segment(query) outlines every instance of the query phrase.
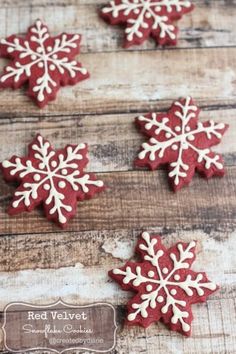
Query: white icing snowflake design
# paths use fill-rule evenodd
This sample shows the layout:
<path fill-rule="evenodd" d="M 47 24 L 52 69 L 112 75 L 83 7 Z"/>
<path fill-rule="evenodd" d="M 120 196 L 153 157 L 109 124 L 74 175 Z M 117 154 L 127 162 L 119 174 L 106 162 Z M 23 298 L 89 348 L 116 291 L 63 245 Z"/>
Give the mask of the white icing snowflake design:
<path fill-rule="evenodd" d="M 1 56 L 13 58 L 13 62 L 6 66 L 0 80 L 1 87 L 8 87 L 17 88 L 21 86 L 29 79 L 29 95 L 34 98 L 39 106 L 42 107 L 50 100 L 54 99 L 59 88 L 62 85 L 74 84 L 88 77 L 88 73 L 86 69 L 81 67 L 80 63 L 73 59 L 79 52 L 79 48 L 81 37 L 77 34 L 73 35 L 64 33 L 56 37 L 50 37 L 47 27 L 38 19 L 33 26 L 29 28 L 26 38 L 18 37 L 14 35 L 0 41 Z"/>
<path fill-rule="evenodd" d="M 216 285 L 208 280 L 205 273 L 197 273 L 189 269 L 195 258 L 195 249 L 196 243 L 193 241 L 188 244 L 184 243 L 179 243 L 167 250 L 162 244 L 159 236 L 155 236 L 151 237 L 148 232 L 144 232 L 137 246 L 137 251 L 141 254 L 142 262 L 128 262 L 124 267 L 113 270 L 108 274 L 119 283 L 124 290 L 131 290 L 138 293 L 128 303 L 128 313 L 127 321 L 131 324 L 138 324 L 146 327 L 152 323 L 161 320 L 173 330 L 178 331 L 186 335 L 190 335 L 191 328 L 190 326 L 193 319 L 191 308 L 191 304 L 206 301 L 207 297 L 217 289 Z"/>
<path fill-rule="evenodd" d="M 125 47 L 134 44 L 141 44 L 150 34 L 155 38 L 156 42 L 162 45 L 169 44 L 176 44 L 177 38 L 177 28 L 172 22 L 182 17 L 181 16 L 186 13 L 192 11 L 194 5 L 188 0 L 114 0 L 109 2 L 109 6 L 104 7 L 101 14 L 104 18 L 109 20 L 112 24 L 127 23 L 127 28 L 125 29 L 126 39 Z"/>
<path fill-rule="evenodd" d="M 13 156 L 10 160 L 3 161 L 2 168 L 5 179 L 8 181 L 16 180 L 22 182 L 16 191 L 12 204 L 9 210 L 9 214 L 14 214 L 24 211 L 30 211 L 43 201 L 47 217 L 57 222 L 60 226 L 64 226 L 70 217 L 75 216 L 77 200 L 81 200 L 92 197 L 95 193 L 103 190 L 104 183 L 96 178 L 94 174 L 82 172 L 88 161 L 86 157 L 87 149 L 86 144 L 73 145 L 69 145 L 64 149 L 57 151 L 53 150 L 49 142 L 43 139 L 39 134 L 34 140 L 29 147 L 29 152 L 28 156 L 22 158 Z"/>
<path fill-rule="evenodd" d="M 224 175 L 223 161 L 221 155 L 212 152 L 210 147 L 219 143 L 228 126 L 222 123 L 215 123 L 212 120 L 204 123 L 198 122 L 199 109 L 190 97 L 175 102 L 167 114 L 160 114 L 152 113 L 137 118 L 136 122 L 144 133 L 151 137 L 148 142 L 142 144 L 142 148 L 135 165 L 142 166 L 147 166 L 154 170 L 161 164 L 169 164 L 169 177 L 175 191 L 183 186 L 191 181 L 196 169 L 208 178 L 214 175 L 220 176 Z"/>

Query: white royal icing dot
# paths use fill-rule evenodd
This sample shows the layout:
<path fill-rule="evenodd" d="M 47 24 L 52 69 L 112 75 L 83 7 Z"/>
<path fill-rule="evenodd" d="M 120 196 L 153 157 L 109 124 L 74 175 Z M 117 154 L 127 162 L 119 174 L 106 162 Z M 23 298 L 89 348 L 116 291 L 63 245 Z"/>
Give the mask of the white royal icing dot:
<path fill-rule="evenodd" d="M 81 143 L 78 147 L 80 148 L 78 149 L 85 149 L 86 148 L 86 144 L 85 143 Z"/>
<path fill-rule="evenodd" d="M 185 131 L 188 132 L 192 129 L 188 126 L 186 126 Z"/>
<path fill-rule="evenodd" d="M 177 293 L 176 289 L 171 289 L 171 292 L 170 290 L 171 295 L 176 295 Z"/>
<path fill-rule="evenodd" d="M 150 284 L 146 286 L 146 290 L 149 292 L 153 289 L 152 284 L 151 286 Z"/>
<path fill-rule="evenodd" d="M 175 129 L 176 132 L 180 132 L 181 131 L 181 127 L 180 126 L 176 126 Z"/>
<path fill-rule="evenodd" d="M 6 159 L 5 161 L 3 161 L 2 165 L 4 168 L 8 168 L 9 167 L 9 163 Z"/>
<path fill-rule="evenodd" d="M 176 144 L 174 144 L 171 146 L 172 150 L 176 151 L 178 149 L 178 145 Z"/>
<path fill-rule="evenodd" d="M 49 67 L 50 70 L 53 71 L 56 69 L 56 66 L 53 64 L 52 63 Z"/>
<path fill-rule="evenodd" d="M 48 191 L 50 189 L 50 185 L 46 183 L 46 184 L 43 185 L 44 190 Z"/>
<path fill-rule="evenodd" d="M 174 278 L 176 281 L 180 280 L 180 275 L 176 274 L 175 276 L 174 274 Z"/>
<path fill-rule="evenodd" d="M 96 184 L 98 187 L 103 187 L 104 186 L 104 182 L 102 181 L 97 181 Z"/>
<path fill-rule="evenodd" d="M 38 65 L 39 68 L 43 68 L 44 64 L 43 66 L 43 62 L 39 62 Z"/>
<path fill-rule="evenodd" d="M 18 201 L 14 201 L 12 204 L 13 209 L 14 208 L 17 208 L 18 204 Z"/>
<path fill-rule="evenodd" d="M 51 163 L 51 166 L 55 168 L 56 166 L 57 168 L 57 161 L 53 160 Z"/>
<path fill-rule="evenodd" d="M 130 321 L 133 321 L 135 318 L 136 317 L 135 314 L 131 313 L 132 314 L 129 314 L 127 318 L 129 322 Z"/>
<path fill-rule="evenodd" d="M 157 298 L 157 302 L 160 303 L 164 301 L 164 300 L 163 296 L 158 296 Z"/>
<path fill-rule="evenodd" d="M 40 163 L 39 165 L 39 169 L 42 169 L 40 170 L 44 169 L 45 166 L 44 163 Z"/>
<path fill-rule="evenodd" d="M 32 54 L 31 57 L 32 60 L 36 60 L 37 56 L 34 54 Z"/>
<path fill-rule="evenodd" d="M 156 12 L 160 12 L 161 10 L 161 6 L 156 6 L 155 9 Z"/>
<path fill-rule="evenodd" d="M 171 133 L 167 132 L 165 135 L 165 136 L 167 139 L 171 137 Z"/>
<path fill-rule="evenodd" d="M 48 46 L 47 49 L 48 52 L 51 52 L 52 51 L 52 47 L 50 46 Z"/>
<path fill-rule="evenodd" d="M 148 274 L 149 277 L 152 278 L 153 278 L 155 274 L 154 271 L 149 271 Z"/>
<path fill-rule="evenodd" d="M 165 266 L 162 270 L 163 274 L 168 274 L 168 268 L 166 267 Z"/>
<path fill-rule="evenodd" d="M 183 324 L 182 326 L 184 331 L 187 332 L 190 330 L 190 326 L 188 324 L 184 323 Z"/>
<path fill-rule="evenodd" d="M 40 175 L 39 174 L 35 174 L 33 177 L 34 181 L 39 181 L 40 179 Z"/>
<path fill-rule="evenodd" d="M 149 233 L 145 231 L 142 233 L 142 236 L 144 239 L 148 237 L 149 237 Z"/>
<path fill-rule="evenodd" d="M 187 138 L 187 140 L 192 141 L 196 140 L 195 139 L 194 135 L 189 135 Z"/>
<path fill-rule="evenodd" d="M 158 257 L 160 257 L 164 255 L 164 251 L 163 250 L 159 250 L 157 253 Z"/>
<path fill-rule="evenodd" d="M 63 174 L 61 175 L 67 175 L 67 169 L 62 169 L 61 173 Z"/>
<path fill-rule="evenodd" d="M 43 49 L 40 47 L 39 47 L 35 50 L 39 53 L 42 53 Z"/>
<path fill-rule="evenodd" d="M 59 181 L 58 185 L 60 189 L 61 187 L 62 189 L 65 188 L 66 184 L 64 181 Z"/>

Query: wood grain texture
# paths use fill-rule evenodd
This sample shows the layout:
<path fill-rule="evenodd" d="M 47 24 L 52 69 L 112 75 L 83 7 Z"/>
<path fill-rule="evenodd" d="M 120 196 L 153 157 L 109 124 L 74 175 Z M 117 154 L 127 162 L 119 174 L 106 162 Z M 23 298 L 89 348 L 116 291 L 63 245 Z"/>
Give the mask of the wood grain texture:
<path fill-rule="evenodd" d="M 14 92 L 10 89 L 0 90 L 0 107 L 2 116 L 21 116 L 56 115 L 85 114 L 89 112 L 93 114 L 114 113 L 155 109 L 161 105 L 168 106 L 179 96 L 192 95 L 201 105 L 220 105 L 235 104 L 236 76 L 235 72 L 236 62 L 236 48 L 213 48 L 211 49 L 202 49 L 188 50 L 180 49 L 176 51 L 171 50 L 155 51 L 106 53 L 84 54 L 80 56 L 81 61 L 91 74 L 91 78 L 75 86 L 62 88 L 59 93 L 56 101 L 48 105 L 45 109 L 40 111 L 35 105 L 25 94 L 25 88 Z M 174 72 L 169 68 L 175 63 Z M 14 102 L 8 99 L 10 94 Z"/>
<path fill-rule="evenodd" d="M 214 224 L 229 223 L 235 226 L 236 205 L 235 201 L 236 183 L 236 166 L 228 167 L 227 176 L 222 179 L 214 178 L 207 182 L 200 177 L 196 176 L 190 188 L 186 188 L 176 194 L 171 191 L 167 183 L 165 171 L 137 171 L 97 174 L 108 188 L 103 192 L 91 200 L 79 203 L 76 217 L 68 224 L 68 230 L 79 231 L 142 227 L 160 225 L 168 225 L 173 227 L 180 225 L 198 225 L 207 222 Z M 0 184 L 1 201 L 0 212 L 0 233 L 17 233 L 50 232 L 54 230 L 56 226 L 49 222 L 43 217 L 43 213 L 39 208 L 31 213 L 25 213 L 12 217 L 8 216 L 5 211 L 7 205 L 10 201 L 13 187 Z"/>
<path fill-rule="evenodd" d="M 85 304 L 95 301 L 110 301 L 116 306 L 120 328 L 118 338 L 117 353 L 156 353 L 157 348 L 162 352 L 163 348 L 168 348 L 168 353 L 177 353 L 175 345 L 177 345 L 179 352 L 196 353 L 233 353 L 231 345 L 235 347 L 236 335 L 230 335 L 235 325 L 235 318 L 230 319 L 230 311 L 233 311 L 236 292 L 235 287 L 235 275 L 233 271 L 236 265 L 234 254 L 236 232 L 226 225 L 215 228 L 205 224 L 204 228 L 182 228 L 168 229 L 160 227 L 147 229 L 153 233 L 160 233 L 166 246 L 170 246 L 180 239 L 189 243 L 193 238 L 198 242 L 197 251 L 197 260 L 192 268 L 200 272 L 207 269 L 209 277 L 221 285 L 221 289 L 210 298 L 207 304 L 193 306 L 193 310 L 195 319 L 193 325 L 193 337 L 187 340 L 175 333 L 171 333 L 160 323 L 146 330 L 138 328 L 129 329 L 122 326 L 123 319 L 125 315 L 124 306 L 129 297 L 129 293 L 119 290 L 117 285 L 108 278 L 107 271 L 122 264 L 133 255 L 133 249 L 141 230 L 123 230 L 80 233 L 49 234 L 27 235 L 27 239 L 22 236 L 16 237 L 4 237 L 5 242 L 1 254 L 1 266 L 0 281 L 5 284 L 5 288 L 0 290 L 0 305 L 2 309 L 7 302 L 15 299 L 14 289 L 18 289 L 17 299 L 31 302 L 35 301 L 42 304 L 54 302 L 60 294 L 71 303 Z M 16 251 L 18 255 L 18 263 L 14 263 L 7 268 L 3 261 L 6 253 L 10 254 L 14 260 Z M 222 259 L 222 244 L 228 257 Z M 143 351 L 135 351 L 140 345 Z M 86 255 L 89 248 L 90 256 Z"/>
<path fill-rule="evenodd" d="M 44 20 L 48 25 L 53 34 L 57 34 L 63 30 L 82 34 L 83 38 L 81 49 L 82 52 L 101 52 L 121 51 L 124 32 L 120 25 L 115 28 L 106 24 L 98 15 L 99 9 L 109 1 L 60 1 L 29 1 L 22 0 L 22 2 L 12 0 L 8 3 L 1 1 L 0 18 L 6 24 L 0 28 L 0 36 L 5 37 L 14 33 L 19 33 L 24 34 L 28 26 L 38 17 Z M 236 8 L 232 2 L 225 3 L 218 0 L 214 1 L 196 1 L 196 7 L 195 11 L 183 17 L 179 24 L 180 32 L 179 37 L 178 48 L 172 47 L 177 50 L 182 47 L 187 48 L 223 46 L 221 47 L 235 46 L 236 42 L 236 31 L 235 24 Z M 153 40 L 148 40 L 141 46 L 134 46 L 128 50 L 143 50 L 157 48 Z M 12 16 L 8 16 L 10 11 Z"/>
<path fill-rule="evenodd" d="M 45 219 L 41 209 L 15 217 L 9 217 L 5 211 L 14 190 L 14 185 L 7 185 L 0 176 L 0 314 L 7 302 L 21 300 L 36 303 L 49 303 L 61 297 L 67 302 L 83 304 L 95 301 L 109 301 L 116 306 L 119 326 L 117 347 L 111 354 L 155 354 L 159 353 L 182 354 L 232 354 L 236 353 L 235 312 L 236 280 L 235 276 L 236 222 L 236 30 L 235 22 L 236 10 L 236 0 L 195 0 L 196 10 L 179 21 L 180 33 L 178 47 L 165 49 L 156 48 L 152 39 L 139 47 L 123 50 L 122 45 L 123 30 L 118 26 L 109 26 L 97 16 L 97 11 L 108 0 L 0 0 L 0 38 L 15 33 L 24 34 L 28 26 L 38 17 L 45 20 L 54 36 L 63 31 L 83 34 L 81 54 L 78 58 L 91 73 L 91 79 L 76 86 L 60 89 L 57 100 L 41 111 L 25 96 L 25 88 L 16 91 L 0 90 L 0 161 L 14 154 L 24 155 L 27 145 L 36 133 L 42 133 L 56 148 L 83 141 L 89 144 L 90 161 L 87 171 L 95 171 L 108 187 L 106 191 L 98 195 L 93 199 L 79 204 L 76 216 L 70 223 L 68 229 L 62 231 Z M 107 271 L 133 257 L 134 246 L 142 229 L 161 234 L 166 247 L 178 241 L 198 240 L 198 257 L 193 268 L 198 271 L 207 270 L 210 278 L 220 284 L 220 290 L 210 297 L 207 303 L 194 306 L 193 337 L 188 339 L 167 330 L 160 322 L 147 329 L 123 327 L 125 304 L 131 294 L 122 291 L 107 277 Z M 202 108 L 201 121 L 209 119 L 229 124 L 230 128 L 221 143 L 213 149 L 223 154 L 227 170 L 225 178 L 206 181 L 196 175 L 190 186 L 175 194 L 169 188 L 165 169 L 153 172 L 133 169 L 133 161 L 145 137 L 137 131 L 133 123 L 135 116 L 153 110 L 158 112 L 167 110 L 174 99 L 191 94 Z M 0 69 L 7 61 L 0 59 Z M 2 336 L 0 331 L 0 346 L 3 350 Z"/>
<path fill-rule="evenodd" d="M 141 112 L 137 113 L 122 114 L 84 115 L 78 115 L 62 117 L 19 118 L 0 118 L 0 139 L 1 143 L 0 156 L 0 161 L 9 158 L 13 155 L 24 156 L 27 152 L 27 146 L 38 132 L 52 143 L 51 144 L 57 149 L 62 148 L 69 143 L 74 144 L 84 142 L 89 144 L 89 162 L 87 170 L 91 172 L 101 172 L 126 171 L 134 169 L 133 162 L 139 151 L 141 144 L 148 139 L 145 135 L 141 134 L 136 127 L 134 123 L 135 117 L 146 112 Z M 228 124 L 230 127 L 219 145 L 213 147 L 213 150 L 223 154 L 226 166 L 236 165 L 236 108 L 232 107 L 216 107 L 204 106 L 199 116 L 200 121 L 212 120 Z M 163 107 L 163 112 L 167 111 L 171 107 Z M 158 107 L 159 113 L 162 107 Z"/>

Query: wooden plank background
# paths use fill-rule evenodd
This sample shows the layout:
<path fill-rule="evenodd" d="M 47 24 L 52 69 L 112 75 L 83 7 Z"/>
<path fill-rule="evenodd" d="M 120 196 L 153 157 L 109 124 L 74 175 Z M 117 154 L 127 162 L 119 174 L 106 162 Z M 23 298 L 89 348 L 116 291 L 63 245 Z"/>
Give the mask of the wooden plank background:
<path fill-rule="evenodd" d="M 108 26 L 97 15 L 97 10 L 107 1 L 101 0 L 0 0 L 0 38 L 15 33 L 24 33 L 29 25 L 39 17 L 47 23 L 53 35 L 62 31 L 82 33 L 83 37 L 80 60 L 91 73 L 91 79 L 75 86 L 61 89 L 56 100 L 41 111 L 25 96 L 25 89 L 14 91 L 0 90 L 0 161 L 14 154 L 24 154 L 26 146 L 38 131 L 59 148 L 68 143 L 87 142 L 90 146 L 90 163 L 88 169 L 96 172 L 104 181 L 109 188 L 91 200 L 79 204 L 77 214 L 64 232 L 46 221 L 41 210 L 36 210 L 30 214 L 10 218 L 5 211 L 15 187 L 6 184 L 0 179 L 0 312 L 9 301 L 27 301 L 35 303 L 50 303 L 61 297 L 68 303 L 83 304 L 95 301 L 109 301 L 117 307 L 119 327 L 116 354 L 161 353 L 186 353 L 191 354 L 236 353 L 235 315 L 236 271 L 236 104 L 236 0 L 195 0 L 196 9 L 179 23 L 181 31 L 178 47 L 165 49 L 156 48 L 152 40 L 139 47 L 123 50 L 121 46 L 123 32 L 121 28 Z M 160 233 L 166 246 L 179 240 L 188 241 L 194 239 L 198 241 L 198 260 L 195 265 L 196 270 L 208 270 L 209 277 L 221 285 L 221 289 L 211 297 L 207 303 L 194 306 L 193 336 L 188 339 L 169 331 L 161 324 L 155 324 L 145 330 L 141 328 L 127 328 L 122 325 L 125 314 L 124 305 L 131 294 L 121 291 L 107 276 L 107 271 L 133 256 L 133 248 L 142 229 Z M 230 124 L 230 129 L 216 151 L 223 153 L 227 170 L 226 178 L 206 181 L 195 175 L 191 186 L 175 194 L 170 191 L 164 169 L 153 172 L 133 169 L 133 162 L 143 138 L 134 127 L 133 122 L 135 116 L 151 110 L 166 110 L 175 98 L 191 94 L 202 108 L 201 120 L 210 118 Z M 0 63 L 1 69 L 7 61 L 1 59 Z"/>

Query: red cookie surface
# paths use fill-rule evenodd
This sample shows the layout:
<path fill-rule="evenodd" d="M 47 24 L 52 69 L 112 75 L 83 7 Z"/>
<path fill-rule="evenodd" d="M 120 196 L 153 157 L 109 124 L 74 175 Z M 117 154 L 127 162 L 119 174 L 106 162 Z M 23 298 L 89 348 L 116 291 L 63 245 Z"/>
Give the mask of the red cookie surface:
<path fill-rule="evenodd" d="M 134 164 L 141 167 L 146 166 L 155 171 L 161 165 L 168 165 L 169 171 L 169 180 L 175 192 L 185 185 L 189 184 L 193 177 L 196 169 L 202 175 L 207 178 L 214 176 L 223 176 L 225 172 L 221 155 L 214 153 L 210 148 L 220 142 L 222 137 L 227 129 L 229 125 L 221 123 L 216 123 L 211 120 L 202 123 L 198 121 L 199 109 L 191 98 L 189 97 L 174 102 L 170 110 L 166 113 L 156 114 L 158 113 L 152 113 L 136 118 L 135 122 L 142 132 L 150 138 L 148 142 L 142 144 L 142 148 Z"/>
<path fill-rule="evenodd" d="M 85 173 L 84 170 L 88 162 L 87 155 L 87 144 L 72 145 L 68 145 L 63 149 L 55 151 L 47 140 L 43 139 L 42 135 L 37 135 L 29 146 L 27 157 L 20 157 L 14 156 L 10 159 L 2 162 L 1 167 L 5 180 L 9 182 L 14 181 L 19 182 L 19 186 L 15 192 L 12 203 L 8 211 L 11 216 L 25 211 L 31 211 L 40 204 L 43 203 L 46 216 L 49 220 L 52 220 L 62 227 L 66 226 L 69 219 L 74 216 L 76 212 L 77 202 L 86 199 L 93 197 L 95 193 L 102 191 L 104 189 L 104 185 L 102 181 L 96 179 L 95 175 L 91 173 Z"/>
<path fill-rule="evenodd" d="M 146 232 L 144 232 L 138 242 L 136 251 L 141 257 L 141 262 L 127 262 L 123 267 L 109 271 L 109 275 L 126 291 L 131 291 L 136 293 L 127 304 L 128 312 L 126 323 L 129 325 L 139 325 L 146 328 L 152 323 L 160 320 L 166 324 L 171 330 L 179 332 L 189 337 L 191 333 L 191 323 L 193 319 L 193 315 L 191 309 L 191 305 L 195 303 L 205 302 L 208 296 L 218 289 L 215 283 L 210 282 L 204 272 L 196 272 L 190 269 L 195 259 L 195 252 L 196 242 L 184 243 L 178 243 L 174 246 L 168 249 L 164 247 L 159 236 L 151 236 Z"/>
<path fill-rule="evenodd" d="M 68 34 L 64 33 L 55 37 L 51 37 L 46 26 L 38 19 L 34 25 L 29 28 L 27 33 L 24 38 L 13 35 L 0 41 L 0 56 L 8 58 L 13 60 L 4 68 L 4 71 L 0 78 L 0 87 L 7 88 L 17 89 L 28 82 L 29 86 L 28 95 L 34 99 L 38 106 L 42 108 L 50 101 L 55 99 L 60 86 L 73 85 L 89 77 L 87 70 L 81 66 L 82 65 L 73 58 L 79 53 L 81 36 L 77 34 Z"/>
<path fill-rule="evenodd" d="M 178 29 L 174 24 L 175 21 L 180 19 L 185 14 L 193 10 L 194 7 L 190 0 L 113 0 L 101 10 L 101 17 L 113 25 L 122 24 L 126 25 L 124 47 L 129 47 L 133 45 L 141 45 L 150 35 L 154 38 L 157 44 L 164 45 L 176 45 Z"/>

